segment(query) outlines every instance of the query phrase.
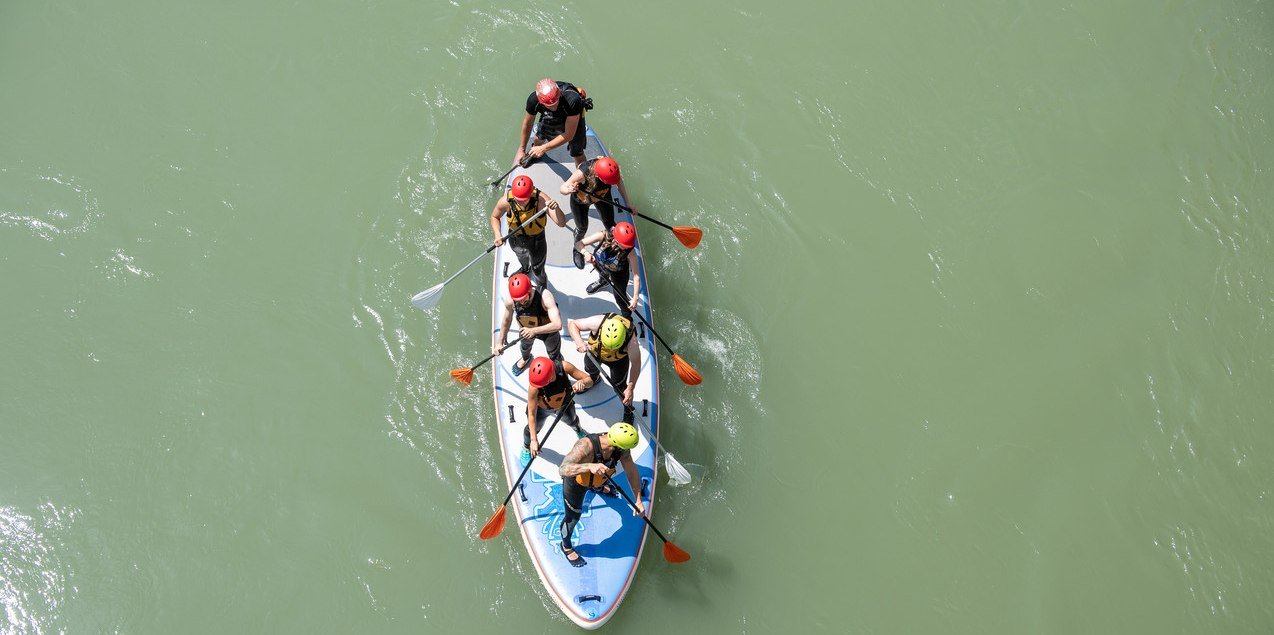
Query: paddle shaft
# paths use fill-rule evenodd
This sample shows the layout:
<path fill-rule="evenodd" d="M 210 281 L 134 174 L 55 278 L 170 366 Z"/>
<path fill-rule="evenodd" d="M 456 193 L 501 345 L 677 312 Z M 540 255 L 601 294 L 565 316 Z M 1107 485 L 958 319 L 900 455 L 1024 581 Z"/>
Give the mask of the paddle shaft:
<path fill-rule="evenodd" d="M 521 336 L 517 337 L 512 342 L 508 342 L 498 350 L 498 353 L 493 353 L 469 368 L 471 371 L 483 365 L 515 344 L 519 343 L 521 340 Z"/>
<path fill-rule="evenodd" d="M 605 202 L 624 210 L 634 215 L 642 218 L 655 224 L 670 230 L 675 230 L 675 228 L 660 221 L 635 211 L 630 207 L 618 203 L 612 200 L 608 201 L 597 196 L 590 192 L 582 190 L 576 190 L 590 197 L 595 201 Z"/>
<path fill-rule="evenodd" d="M 525 168 L 529 166 L 535 159 L 529 155 L 525 155 L 522 161 L 516 163 L 504 174 L 491 182 L 489 185 L 493 187 L 497 186 L 515 170 L 519 167 Z"/>
<path fill-rule="evenodd" d="M 448 284 L 488 254 L 495 250 L 498 246 L 493 242 L 485 251 L 443 282 L 441 286 Z M 526 226 L 547 212 L 548 207 L 546 207 L 525 221 L 516 228 L 505 235 L 501 238 L 501 242 L 506 241 L 521 230 Z"/>
<path fill-rule="evenodd" d="M 644 417 L 638 415 L 634 409 L 633 413 L 646 436 L 653 441 L 660 452 L 666 454 L 670 454 L 662 445 L 646 423 Z M 607 383 L 622 401 L 622 393 L 610 381 L 610 375 L 604 369 L 604 365 L 589 351 L 585 351 L 586 357 L 593 360 L 593 363 L 598 366 L 599 372 L 605 378 Z"/>
<path fill-rule="evenodd" d="M 617 484 L 612 477 L 608 476 L 607 479 L 613 489 L 619 492 L 629 504 L 645 522 L 658 536 L 665 543 L 669 542 L 668 540 L 645 514 L 638 510 L 635 503 L 628 493 Z"/>
<path fill-rule="evenodd" d="M 554 419 L 545 434 L 541 443 L 547 440 L 555 427 L 560 420 L 566 408 L 573 404 L 574 394 L 572 393 L 563 403 Z M 531 459 L 523 469 L 517 480 L 514 483 L 508 494 L 501 504 L 502 507 L 506 506 L 529 470 L 534 461 L 535 456 Z"/>
<path fill-rule="evenodd" d="M 639 311 L 633 310 L 633 315 L 637 317 L 664 346 L 668 350 L 670 354 L 676 354 L 673 350 L 663 339 L 657 332 L 650 323 L 646 321 Z M 608 276 L 604 276 L 602 280 L 615 291 L 626 304 L 630 301 L 623 289 L 620 289 L 613 284 Z"/>

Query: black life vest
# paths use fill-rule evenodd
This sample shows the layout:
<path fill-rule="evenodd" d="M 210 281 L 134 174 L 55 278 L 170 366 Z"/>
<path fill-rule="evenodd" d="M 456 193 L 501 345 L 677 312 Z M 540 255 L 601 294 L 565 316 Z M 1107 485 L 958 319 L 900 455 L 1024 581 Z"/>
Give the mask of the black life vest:
<path fill-rule="evenodd" d="M 611 201 L 611 185 L 605 183 L 596 175 L 594 167 L 597 157 L 587 161 L 580 167 L 584 176 L 575 195 L 577 201 L 586 204 Z M 584 194 L 585 191 L 592 196 Z"/>
<path fill-rule="evenodd" d="M 593 450 L 592 463 L 599 463 L 614 471 L 618 464 L 628 451 L 612 445 L 611 450 L 612 454 L 609 459 L 604 458 L 600 442 L 601 433 L 595 433 L 584 436 L 590 441 Z M 577 483 L 586 487 L 590 487 L 590 481 L 598 486 L 604 484 L 605 480 L 598 476 L 591 473 L 586 473 L 575 476 Z"/>
<path fill-rule="evenodd" d="M 536 214 L 539 200 L 540 190 L 535 187 L 530 198 L 524 203 L 514 198 L 511 191 L 505 196 L 510 208 L 506 215 L 507 230 L 511 232 L 515 230 L 523 223 Z M 542 234 L 546 225 L 547 213 L 539 217 L 521 229 L 521 233 L 534 237 Z"/>
<path fill-rule="evenodd" d="M 571 378 L 565 373 L 561 360 L 554 362 L 555 377 L 549 384 L 539 390 L 538 401 L 541 408 L 556 410 L 560 408 L 569 394 L 573 394 Z"/>
<path fill-rule="evenodd" d="M 589 350 L 592 354 L 603 362 L 612 363 L 624 360 L 628 357 L 627 347 L 633 336 L 632 321 L 613 312 L 609 312 L 604 316 L 601 324 L 612 318 L 620 320 L 626 326 L 626 331 L 624 341 L 618 349 L 612 351 L 601 346 L 600 338 L 597 331 L 590 334 L 587 344 Z"/>
<path fill-rule="evenodd" d="M 514 301 L 514 307 L 519 325 L 523 327 L 534 328 L 538 327 L 549 322 L 549 316 L 548 311 L 544 308 L 542 300 L 542 289 L 536 288 L 533 292 L 529 303 L 525 306 L 520 306 Z"/>

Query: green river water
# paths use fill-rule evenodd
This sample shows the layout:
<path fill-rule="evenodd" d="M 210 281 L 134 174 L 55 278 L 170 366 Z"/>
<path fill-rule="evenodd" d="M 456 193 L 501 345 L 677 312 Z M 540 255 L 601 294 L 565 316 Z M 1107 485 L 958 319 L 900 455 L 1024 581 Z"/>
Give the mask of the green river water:
<path fill-rule="evenodd" d="M 487 372 L 464 390 L 446 372 L 487 354 L 490 264 L 459 277 L 432 314 L 411 308 L 410 295 L 442 280 L 489 244 L 490 180 L 510 165 L 525 96 L 542 75 L 583 84 L 598 105 L 588 118 L 621 164 L 633 202 L 660 219 L 704 228 L 704 243 L 690 251 L 653 225 L 640 222 L 657 328 L 706 378 L 700 387 L 680 385 L 663 355 L 664 444 L 696 473 L 692 485 L 659 488 L 654 520 L 695 559 L 676 567 L 661 560 L 653 535 L 627 600 L 605 630 L 617 633 L 1268 633 L 1274 630 L 1274 338 L 1269 317 L 1274 308 L 1274 5 L 1267 1 L 700 2 L 214 2 L 11 0 L 0 7 L 0 633 L 576 633 L 547 596 L 515 530 L 487 543 L 474 536 L 506 492 Z"/>

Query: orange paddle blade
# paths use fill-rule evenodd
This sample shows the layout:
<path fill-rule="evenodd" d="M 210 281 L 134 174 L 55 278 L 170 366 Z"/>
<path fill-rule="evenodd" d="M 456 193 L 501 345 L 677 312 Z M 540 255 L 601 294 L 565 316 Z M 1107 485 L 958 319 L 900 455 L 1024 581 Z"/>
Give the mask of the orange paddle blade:
<path fill-rule="evenodd" d="M 483 527 L 479 533 L 479 537 L 484 540 L 488 540 L 500 534 L 503 528 L 505 519 L 505 506 L 501 505 Z"/>
<path fill-rule="evenodd" d="M 682 563 L 691 559 L 689 554 L 668 540 L 663 546 L 663 554 L 665 559 L 671 563 Z"/>
<path fill-rule="evenodd" d="M 697 227 L 687 226 L 674 226 L 672 230 L 676 238 L 685 246 L 692 249 L 698 246 L 703 234 L 701 229 Z"/>
<path fill-rule="evenodd" d="M 466 386 L 470 384 L 474 376 L 473 370 L 469 368 L 463 368 L 461 369 L 454 369 L 450 371 L 450 376 L 454 379 L 460 382 Z"/>
<path fill-rule="evenodd" d="M 701 375 L 678 355 L 674 353 L 672 357 L 675 371 L 683 382 L 689 385 L 698 385 L 702 383 L 702 379 Z"/>

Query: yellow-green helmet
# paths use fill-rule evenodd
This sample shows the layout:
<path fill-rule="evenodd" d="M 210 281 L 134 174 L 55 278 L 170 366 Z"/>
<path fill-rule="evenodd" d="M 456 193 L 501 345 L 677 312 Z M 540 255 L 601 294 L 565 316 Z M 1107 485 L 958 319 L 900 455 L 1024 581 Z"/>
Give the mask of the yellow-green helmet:
<path fill-rule="evenodd" d="M 617 316 L 614 316 L 604 321 L 600 328 L 599 336 L 602 347 L 608 350 L 613 351 L 617 350 L 622 347 L 625 342 L 628 330 L 622 319 Z"/>
<path fill-rule="evenodd" d="M 607 433 L 611 443 L 618 448 L 625 450 L 630 450 L 637 446 L 639 438 L 637 430 L 629 423 L 620 422 L 612 425 Z"/>

